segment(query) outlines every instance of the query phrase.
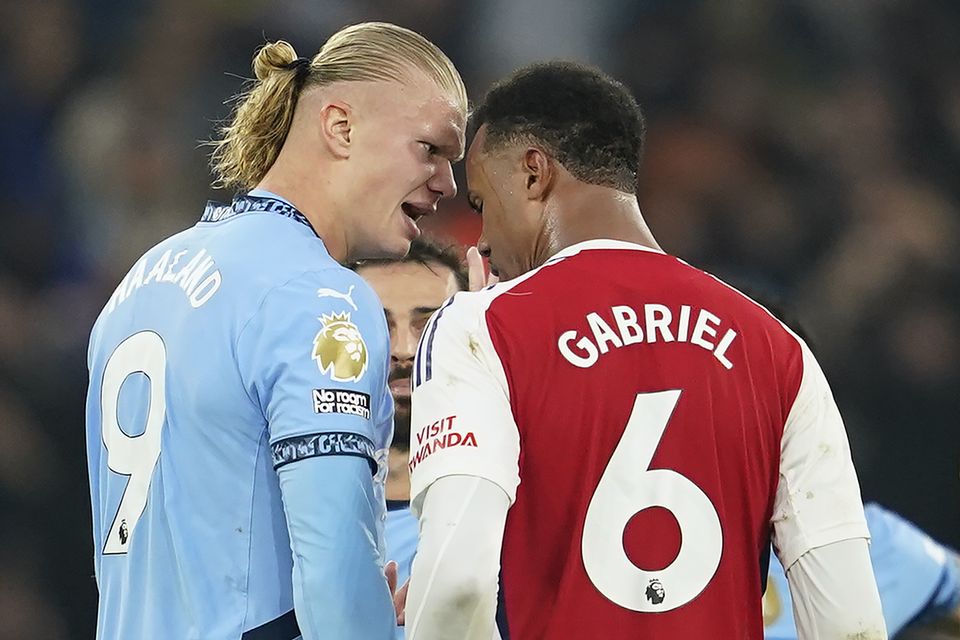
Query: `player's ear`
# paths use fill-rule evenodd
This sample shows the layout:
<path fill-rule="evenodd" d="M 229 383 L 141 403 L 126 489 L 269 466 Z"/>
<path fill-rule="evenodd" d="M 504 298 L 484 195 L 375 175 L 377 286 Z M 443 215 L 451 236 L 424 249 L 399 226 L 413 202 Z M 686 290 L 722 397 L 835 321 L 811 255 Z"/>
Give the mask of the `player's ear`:
<path fill-rule="evenodd" d="M 322 141 L 334 157 L 344 159 L 349 157 L 352 129 L 351 111 L 348 104 L 337 102 L 323 104 L 319 114 L 320 134 Z"/>
<path fill-rule="evenodd" d="M 549 192 L 551 186 L 555 176 L 555 167 L 549 156 L 540 148 L 530 146 L 524 152 L 522 158 L 522 168 L 525 178 L 526 197 L 531 200 L 543 200 Z"/>

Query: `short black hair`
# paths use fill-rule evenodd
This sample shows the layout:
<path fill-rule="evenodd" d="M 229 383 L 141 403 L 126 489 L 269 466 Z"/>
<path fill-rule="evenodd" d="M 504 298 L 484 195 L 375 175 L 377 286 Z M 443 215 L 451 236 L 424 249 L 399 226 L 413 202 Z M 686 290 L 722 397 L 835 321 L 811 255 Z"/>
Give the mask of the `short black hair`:
<path fill-rule="evenodd" d="M 431 270 L 431 263 L 440 265 L 449 268 L 453 273 L 460 290 L 467 290 L 469 285 L 468 274 L 460 254 L 459 248 L 455 245 L 442 245 L 423 236 L 419 236 L 412 241 L 408 253 L 403 258 L 377 258 L 358 261 L 347 266 L 355 271 L 367 266 L 380 266 L 401 263 L 418 263 Z"/>
<path fill-rule="evenodd" d="M 645 135 L 645 118 L 634 97 L 624 85 L 598 69 L 571 62 L 555 61 L 527 66 L 494 85 L 471 115 L 471 126 L 474 131 L 487 124 L 486 150 L 505 143 L 527 140 L 538 143 L 580 181 L 614 188 L 634 194 Z"/>

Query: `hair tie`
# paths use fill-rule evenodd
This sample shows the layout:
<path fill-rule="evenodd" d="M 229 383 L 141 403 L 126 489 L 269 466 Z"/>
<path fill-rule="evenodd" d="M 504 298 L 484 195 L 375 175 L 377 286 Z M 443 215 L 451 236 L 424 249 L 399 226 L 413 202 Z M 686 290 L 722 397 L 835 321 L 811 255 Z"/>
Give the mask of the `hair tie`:
<path fill-rule="evenodd" d="M 305 78 L 309 75 L 311 68 L 311 59 L 304 57 L 300 57 L 285 65 L 286 70 L 296 70 L 296 79 L 298 83 L 302 83 Z"/>

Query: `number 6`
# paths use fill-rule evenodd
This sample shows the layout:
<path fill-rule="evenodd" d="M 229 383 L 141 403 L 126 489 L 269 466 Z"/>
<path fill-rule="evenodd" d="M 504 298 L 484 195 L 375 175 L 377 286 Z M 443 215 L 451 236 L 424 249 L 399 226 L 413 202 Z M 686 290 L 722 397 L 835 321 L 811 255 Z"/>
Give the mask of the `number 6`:
<path fill-rule="evenodd" d="M 101 394 L 102 436 L 107 452 L 108 467 L 117 474 L 128 475 L 129 479 L 104 545 L 104 554 L 126 554 L 136 525 L 144 510 L 154 468 L 160 453 L 160 438 L 165 416 L 165 387 L 166 353 L 162 338 L 154 332 L 142 331 L 127 338 L 115 350 L 105 366 Z M 121 430 L 117 415 L 121 386 L 131 374 L 143 372 L 150 380 L 149 408 L 144 431 L 141 435 L 130 437 Z"/>
<path fill-rule="evenodd" d="M 648 469 L 680 395 L 679 389 L 654 393 L 638 394 L 623 434 L 599 482 L 587 510 L 582 539 L 582 555 L 586 572 L 596 588 L 607 598 L 619 606 L 638 612 L 662 612 L 672 610 L 693 600 L 710 582 L 719 564 L 722 550 L 722 530 L 716 510 L 704 492 L 685 476 L 668 469 Z M 640 511 L 655 506 L 665 508 L 673 514 L 681 529 L 681 546 L 675 559 L 661 571 L 646 571 L 634 565 L 627 556 L 623 546 L 623 533 L 630 519 Z M 647 595 L 652 587 L 657 593 Z"/>

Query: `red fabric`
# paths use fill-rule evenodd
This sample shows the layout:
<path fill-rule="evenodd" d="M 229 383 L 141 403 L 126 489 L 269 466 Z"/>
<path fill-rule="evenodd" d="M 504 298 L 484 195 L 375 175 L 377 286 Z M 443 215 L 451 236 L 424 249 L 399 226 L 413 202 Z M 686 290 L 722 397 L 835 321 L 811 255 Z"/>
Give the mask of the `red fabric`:
<path fill-rule="evenodd" d="M 685 638 L 762 639 L 759 557 L 767 542 L 776 486 L 783 427 L 802 380 L 800 343 L 764 310 L 714 278 L 670 256 L 638 250 L 591 249 L 543 267 L 541 271 L 494 300 L 486 314 L 492 340 L 505 369 L 514 415 L 521 437 L 520 482 L 516 501 L 508 515 L 502 555 L 502 588 L 511 640 L 599 638 Z M 717 570 L 699 595 L 670 612 L 640 613 L 615 604 L 598 590 L 585 570 L 581 545 L 585 515 L 603 473 L 623 434 L 637 394 L 679 389 L 681 394 L 653 457 L 651 469 L 673 469 L 702 489 L 715 509 L 722 528 L 722 550 Z M 691 305 L 690 332 L 699 309 L 706 308 L 721 319 L 714 345 L 730 327 L 738 333 L 725 355 L 734 366 L 728 371 L 709 350 L 688 342 L 640 343 L 611 348 L 590 368 L 579 368 L 564 359 L 556 344 L 568 329 L 593 338 L 585 316 L 594 311 L 616 330 L 610 307 L 629 304 L 643 320 L 645 303 L 662 303 L 672 310 L 676 321 L 680 305 Z M 631 562 L 648 571 L 661 570 L 675 560 L 681 541 L 676 519 L 666 508 L 649 508 L 631 518 L 620 539 Z"/>

